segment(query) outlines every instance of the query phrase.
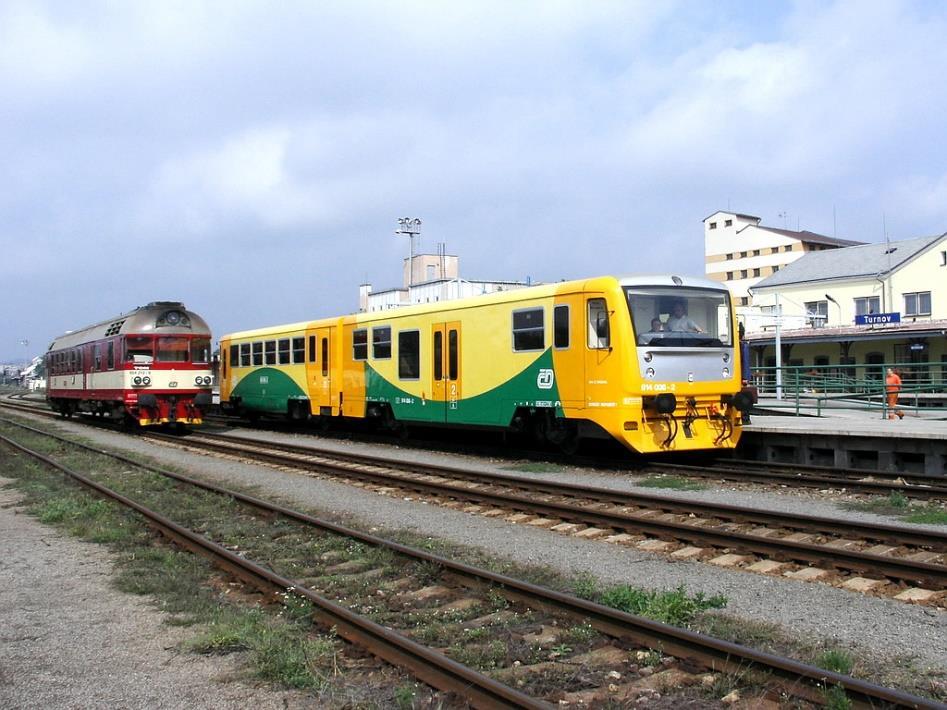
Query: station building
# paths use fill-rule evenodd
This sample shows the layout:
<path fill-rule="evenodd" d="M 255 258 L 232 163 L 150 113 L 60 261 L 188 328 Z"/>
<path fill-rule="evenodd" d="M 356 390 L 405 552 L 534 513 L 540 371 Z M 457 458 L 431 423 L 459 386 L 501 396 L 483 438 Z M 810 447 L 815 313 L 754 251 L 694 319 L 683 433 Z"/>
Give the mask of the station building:
<path fill-rule="evenodd" d="M 527 287 L 529 282 L 463 279 L 459 275 L 459 257 L 440 250 L 435 254 L 414 254 L 403 261 L 403 282 L 402 287 L 373 291 L 371 284 L 362 284 L 359 288 L 359 312 L 377 312 L 405 306 L 444 301 Z"/>
<path fill-rule="evenodd" d="M 809 253 L 856 245 L 862 242 L 839 239 L 804 230 L 787 230 L 763 225 L 760 217 L 740 213 L 717 211 L 704 219 L 705 273 L 709 279 L 724 283 L 729 287 L 737 308 L 751 306 L 750 290 L 758 283 Z"/>
<path fill-rule="evenodd" d="M 814 367 L 820 372 L 830 372 L 833 366 L 860 366 L 845 369 L 847 374 L 858 379 L 882 379 L 884 363 L 898 363 L 904 381 L 947 385 L 947 233 L 935 236 L 809 252 L 748 288 L 753 314 L 747 314 L 747 335 L 756 368 L 776 366 L 776 313 L 782 313 L 780 332 L 783 365 Z"/>

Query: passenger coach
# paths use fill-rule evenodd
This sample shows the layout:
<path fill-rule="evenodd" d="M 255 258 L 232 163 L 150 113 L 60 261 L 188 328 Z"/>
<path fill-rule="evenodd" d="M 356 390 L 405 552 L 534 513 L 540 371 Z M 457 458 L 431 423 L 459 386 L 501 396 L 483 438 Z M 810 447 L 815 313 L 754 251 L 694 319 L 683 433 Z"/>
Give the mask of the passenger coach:
<path fill-rule="evenodd" d="M 246 416 L 333 417 L 371 418 L 394 428 L 414 423 L 527 431 L 569 450 L 584 438 L 613 438 L 637 452 L 678 451 L 735 447 L 740 435 L 741 409 L 750 405 L 739 378 L 739 348 L 735 346 L 735 322 L 728 291 L 715 282 L 673 276 L 617 278 L 609 276 L 535 287 L 465 299 L 235 333 L 221 338 L 221 403 L 224 408 Z"/>
<path fill-rule="evenodd" d="M 133 421 L 143 426 L 170 423 L 184 424 L 201 424 L 204 410 L 211 404 L 212 376 L 210 358 L 211 333 L 203 319 L 177 302 L 152 302 L 131 312 L 64 335 L 54 340 L 45 356 L 48 382 L 47 399 L 51 407 L 68 417 L 77 412 L 85 412 Z"/>

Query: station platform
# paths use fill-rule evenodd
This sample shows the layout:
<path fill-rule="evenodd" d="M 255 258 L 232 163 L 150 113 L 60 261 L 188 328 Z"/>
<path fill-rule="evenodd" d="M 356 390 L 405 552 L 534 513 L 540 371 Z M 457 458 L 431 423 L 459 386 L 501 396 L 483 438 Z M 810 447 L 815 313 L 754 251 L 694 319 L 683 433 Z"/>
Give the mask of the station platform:
<path fill-rule="evenodd" d="M 751 423 L 743 426 L 744 433 L 736 453 L 744 458 L 784 463 L 793 463 L 947 476 L 947 411 L 941 408 L 906 410 L 904 419 L 884 420 L 880 409 L 822 408 L 820 417 L 800 406 L 800 416 L 785 415 L 787 401 L 780 402 L 781 409 L 774 408 L 775 400 L 760 399 Z"/>

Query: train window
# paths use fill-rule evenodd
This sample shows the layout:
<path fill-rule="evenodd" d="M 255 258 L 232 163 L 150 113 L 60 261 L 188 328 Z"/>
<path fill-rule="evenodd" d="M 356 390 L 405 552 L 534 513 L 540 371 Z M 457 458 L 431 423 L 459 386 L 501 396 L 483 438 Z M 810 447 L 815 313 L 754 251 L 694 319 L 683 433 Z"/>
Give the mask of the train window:
<path fill-rule="evenodd" d="M 153 350 L 154 342 L 152 338 L 147 336 L 137 336 L 131 335 L 126 337 L 125 342 L 125 361 L 129 362 L 145 364 L 153 362 Z"/>
<path fill-rule="evenodd" d="M 110 370 L 114 369 L 114 342 L 109 340 L 107 347 L 107 369 Z"/>
<path fill-rule="evenodd" d="M 94 371 L 102 371 L 101 362 L 101 346 L 96 343 L 94 353 Z"/>
<path fill-rule="evenodd" d="M 359 329 L 353 331 L 353 360 L 360 361 L 366 360 L 368 355 L 367 336 L 367 329 Z"/>
<path fill-rule="evenodd" d="M 309 352 L 309 362 L 314 363 L 317 361 L 316 343 L 316 336 L 312 335 L 308 338 Z"/>
<path fill-rule="evenodd" d="M 305 362 L 305 337 L 296 337 L 292 339 L 292 356 L 293 362 L 297 364 Z"/>
<path fill-rule="evenodd" d="M 328 348 L 329 342 L 327 336 L 322 339 L 322 344 L 321 348 L 322 352 L 322 377 L 328 377 L 329 359 L 329 352 Z"/>
<path fill-rule="evenodd" d="M 276 365 L 276 340 L 269 340 L 264 342 L 265 365 Z"/>
<path fill-rule="evenodd" d="M 534 351 L 544 349 L 544 310 L 540 307 L 513 311 L 512 318 L 513 351 Z"/>
<path fill-rule="evenodd" d="M 592 349 L 608 349 L 610 346 L 610 333 L 607 306 L 605 299 L 601 298 L 588 299 L 588 347 Z"/>
<path fill-rule="evenodd" d="M 241 365 L 240 360 L 240 345 L 231 345 L 229 349 L 229 357 L 230 367 L 233 368 L 237 367 Z"/>
<path fill-rule="evenodd" d="M 433 333 L 433 380 L 438 381 L 443 380 L 443 332 L 438 330 Z"/>
<path fill-rule="evenodd" d="M 209 363 L 211 353 L 210 340 L 207 338 L 193 338 L 191 341 L 191 362 L 196 363 Z"/>
<path fill-rule="evenodd" d="M 625 287 L 628 308 L 639 346 L 646 344 L 652 347 L 729 347 L 731 343 L 730 322 L 731 318 L 730 299 L 727 291 L 707 288 L 655 287 Z M 648 326 L 656 320 L 660 321 L 660 327 Z"/>
<path fill-rule="evenodd" d="M 458 332 L 455 328 L 448 331 L 448 379 L 455 382 L 458 378 L 459 351 L 458 353 Z"/>
<path fill-rule="evenodd" d="M 569 348 L 570 344 L 569 319 L 569 305 L 558 305 L 554 307 L 554 347 L 557 349 L 564 349 Z"/>
<path fill-rule="evenodd" d="M 289 364 L 290 362 L 290 339 L 280 339 L 278 342 L 278 363 L 282 365 Z"/>
<path fill-rule="evenodd" d="M 263 365 L 263 341 L 259 341 L 252 343 L 252 365 L 256 367 Z"/>
<path fill-rule="evenodd" d="M 185 337 L 164 336 L 157 338 L 156 360 L 160 362 L 187 362 L 189 353 L 189 339 Z"/>
<path fill-rule="evenodd" d="M 239 366 L 244 367 L 250 367 L 252 362 L 251 353 L 251 345 L 248 343 L 240 344 L 240 351 Z M 231 366 L 237 366 L 233 362 Z"/>
<path fill-rule="evenodd" d="M 372 355 L 373 359 L 390 359 L 391 355 L 391 326 L 385 326 L 383 327 L 377 327 L 372 329 Z"/>
<path fill-rule="evenodd" d="M 420 337 L 418 329 L 411 331 L 403 331 L 398 333 L 398 355 L 399 379 L 419 379 L 420 375 Z"/>

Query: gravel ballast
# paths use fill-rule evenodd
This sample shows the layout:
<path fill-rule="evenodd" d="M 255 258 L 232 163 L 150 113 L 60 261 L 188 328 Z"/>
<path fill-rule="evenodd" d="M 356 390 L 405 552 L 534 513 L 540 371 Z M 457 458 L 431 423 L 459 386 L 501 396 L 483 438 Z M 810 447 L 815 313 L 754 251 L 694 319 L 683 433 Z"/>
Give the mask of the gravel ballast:
<path fill-rule="evenodd" d="M 220 483 L 256 487 L 262 493 L 277 496 L 294 504 L 331 515 L 362 520 L 365 527 L 399 528 L 465 545 L 523 564 L 542 564 L 566 574 L 591 574 L 608 584 L 630 584 L 660 590 L 684 585 L 690 593 L 721 594 L 728 598 L 727 614 L 745 619 L 774 623 L 805 638 L 833 640 L 875 657 L 913 656 L 919 668 L 947 669 L 947 614 L 934 609 L 851 593 L 828 586 L 729 570 L 693 562 L 676 562 L 630 548 L 593 541 L 587 541 L 422 503 L 378 495 L 348 485 L 242 463 L 211 458 L 153 444 L 135 438 L 64 422 L 61 428 L 104 444 L 143 453 L 157 460 L 203 474 Z M 816 504 L 811 493 L 803 498 L 764 491 L 707 490 L 673 495 L 858 520 L 891 520 L 866 514 L 843 512 L 828 503 Z M 256 431 L 248 436 L 290 440 L 299 443 L 448 463 L 459 466 L 471 465 L 472 458 L 406 450 L 395 446 L 379 446 Z M 619 476 L 595 472 L 588 475 L 597 485 L 634 488 Z M 573 470 L 531 475 L 558 480 L 576 480 Z M 492 468 L 477 459 L 479 468 Z"/>

